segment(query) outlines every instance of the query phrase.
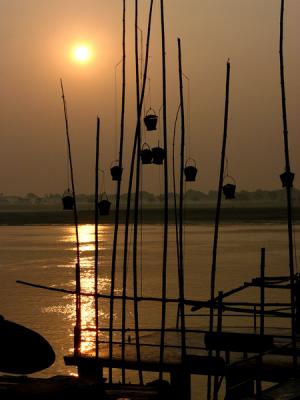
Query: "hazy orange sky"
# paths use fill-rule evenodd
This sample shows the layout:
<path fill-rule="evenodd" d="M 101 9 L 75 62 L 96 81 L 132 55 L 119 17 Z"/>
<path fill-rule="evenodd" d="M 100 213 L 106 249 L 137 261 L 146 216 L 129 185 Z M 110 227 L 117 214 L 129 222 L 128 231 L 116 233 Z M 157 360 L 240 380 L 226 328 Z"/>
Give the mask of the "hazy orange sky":
<path fill-rule="evenodd" d="M 78 193 L 93 193 L 94 184 L 96 118 L 98 114 L 101 119 L 101 190 L 105 181 L 106 192 L 115 192 L 109 171 L 111 162 L 117 158 L 116 143 L 119 139 L 119 124 L 121 85 L 121 66 L 117 66 L 122 56 L 122 0 L 116 0 L 58 0 L 2 0 L 0 30 L 1 52 L 1 96 L 0 119 L 1 132 L 0 163 L 0 193 L 22 195 L 31 192 L 41 195 L 49 193 L 62 193 L 67 185 L 67 151 L 62 100 L 59 79 L 63 79 L 68 110 L 76 189 Z M 167 52 L 168 122 L 169 150 L 171 151 L 175 116 L 179 101 L 177 47 L 177 38 L 181 37 L 185 80 L 185 101 L 191 103 L 187 113 L 187 155 L 195 159 L 198 167 L 198 180 L 186 187 L 206 192 L 217 188 L 223 127 L 226 61 L 231 58 L 231 80 L 227 151 L 230 174 L 234 176 L 238 190 L 277 189 L 281 187 L 279 175 L 284 169 L 284 161 L 279 70 L 279 34 L 280 0 L 165 0 L 165 15 Z M 299 48 L 300 26 L 300 0 L 286 0 L 284 53 L 291 168 L 296 174 L 294 186 L 299 187 L 300 163 L 300 57 Z M 128 167 L 135 124 L 134 17 L 134 0 L 127 1 L 127 80 L 124 176 L 122 192 L 127 190 Z M 152 106 L 157 112 L 162 105 L 160 17 L 159 0 L 154 1 L 149 70 Z M 161 166 L 143 166 L 143 190 L 162 192 L 163 172 Z M 79 41 L 89 42 L 94 50 L 91 62 L 85 65 L 76 64 L 70 56 L 71 49 Z M 149 0 L 139 0 L 140 14 L 139 26 L 146 42 L 146 25 Z M 143 135 L 143 140 L 153 146 L 163 139 L 160 130 L 155 133 Z M 146 96 L 146 108 L 150 106 L 149 96 Z"/>

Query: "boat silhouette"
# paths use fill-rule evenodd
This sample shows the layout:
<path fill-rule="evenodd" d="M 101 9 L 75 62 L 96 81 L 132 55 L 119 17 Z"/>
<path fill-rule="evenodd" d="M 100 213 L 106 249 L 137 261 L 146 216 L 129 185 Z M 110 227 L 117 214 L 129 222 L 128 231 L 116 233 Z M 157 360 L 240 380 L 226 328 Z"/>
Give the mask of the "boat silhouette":
<path fill-rule="evenodd" d="M 43 336 L 36 332 L 24 326 L 11 321 L 7 320 L 2 316 L 0 316 L 0 371 L 4 373 L 15 374 L 30 374 L 41 371 L 51 366 L 55 360 L 55 354 L 53 348 Z"/>

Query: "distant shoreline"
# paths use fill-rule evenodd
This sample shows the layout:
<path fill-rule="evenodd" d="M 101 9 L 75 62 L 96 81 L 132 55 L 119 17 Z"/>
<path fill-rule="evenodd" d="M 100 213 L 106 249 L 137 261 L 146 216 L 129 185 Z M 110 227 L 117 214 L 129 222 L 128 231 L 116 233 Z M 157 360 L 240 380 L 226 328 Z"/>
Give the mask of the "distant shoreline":
<path fill-rule="evenodd" d="M 35 208 L 31 207 L 22 209 L 9 207 L 11 208 L 0 211 L 0 225 L 10 225 L 14 226 L 21 225 L 58 225 L 63 224 L 70 225 L 74 225 L 74 215 L 73 211 L 65 211 L 54 208 Z M 287 209 L 283 207 L 250 206 L 252 207 L 232 206 L 227 206 L 222 208 L 220 217 L 221 223 L 266 223 L 270 222 L 282 223 L 286 223 L 287 219 Z M 215 216 L 215 207 L 209 206 L 204 206 L 200 207 L 189 207 L 184 210 L 184 224 L 203 224 L 210 223 L 214 224 Z M 162 224 L 164 220 L 164 211 L 160 208 L 146 208 L 141 211 L 139 221 L 144 224 Z M 94 211 L 91 209 L 79 209 L 78 214 L 78 220 L 79 224 L 94 224 Z M 115 214 L 113 209 L 109 216 L 99 216 L 99 224 L 113 224 L 115 219 Z M 293 214 L 295 223 L 300 223 L 300 207 L 295 207 Z M 175 223 L 174 209 L 169 209 L 169 224 Z M 120 212 L 120 223 L 124 224 L 126 212 L 123 208 Z M 131 214 L 133 217 L 133 210 Z"/>

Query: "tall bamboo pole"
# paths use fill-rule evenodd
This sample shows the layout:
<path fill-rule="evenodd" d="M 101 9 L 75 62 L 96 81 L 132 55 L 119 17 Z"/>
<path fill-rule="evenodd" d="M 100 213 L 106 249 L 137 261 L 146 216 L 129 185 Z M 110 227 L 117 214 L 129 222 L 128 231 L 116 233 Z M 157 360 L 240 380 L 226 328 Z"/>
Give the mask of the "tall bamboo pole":
<path fill-rule="evenodd" d="M 216 271 L 217 253 L 218 241 L 219 225 L 221 204 L 223 183 L 224 173 L 224 166 L 226 150 L 227 132 L 228 113 L 229 103 L 229 94 L 230 72 L 230 63 L 228 60 L 227 64 L 226 83 L 225 106 L 224 120 L 223 139 L 221 154 L 221 161 L 220 170 L 218 191 L 215 221 L 214 233 L 213 248 L 212 258 L 211 279 L 210 302 L 210 315 L 209 326 L 210 332 L 213 331 L 214 320 L 214 305 L 215 291 Z"/>
<path fill-rule="evenodd" d="M 185 138 L 185 115 L 184 111 L 183 88 L 183 83 L 182 79 L 183 75 L 182 70 L 182 65 L 181 42 L 178 37 L 178 50 L 179 68 L 180 98 L 181 120 L 181 141 L 180 164 L 180 187 L 179 210 L 179 273 L 179 291 L 181 319 L 181 335 L 182 357 L 184 361 L 186 354 L 186 347 L 185 326 L 184 303 L 184 268 L 183 245 L 183 186 L 184 164 Z"/>
<path fill-rule="evenodd" d="M 223 140 L 221 154 L 221 161 L 220 170 L 218 191 L 216 211 L 214 232 L 213 247 L 212 258 L 211 277 L 210 300 L 210 310 L 209 327 L 209 331 L 212 332 L 214 327 L 214 315 L 215 293 L 216 272 L 217 260 L 218 237 L 219 229 L 219 225 L 221 204 L 223 183 L 224 173 L 224 169 L 226 149 L 227 133 L 228 112 L 229 104 L 229 94 L 230 72 L 230 64 L 229 59 L 227 63 L 226 82 L 225 105 L 224 119 L 223 136 Z M 207 396 L 208 400 L 211 398 L 211 376 L 208 377 Z"/>
<path fill-rule="evenodd" d="M 175 232 L 176 242 L 177 263 L 178 271 L 178 282 L 180 279 L 180 266 L 179 245 L 179 234 L 177 209 L 176 188 L 175 164 L 175 147 L 176 127 L 177 121 L 181 105 L 179 104 L 176 114 L 173 132 L 173 136 L 172 155 L 172 174 L 173 186 L 174 208 Z"/>
<path fill-rule="evenodd" d="M 95 231 L 95 255 L 94 278 L 94 288 L 95 300 L 94 298 L 95 306 L 95 355 L 97 360 L 99 357 L 99 317 L 98 296 L 98 265 L 99 253 L 98 244 L 99 246 L 98 239 L 98 214 L 99 216 L 98 207 L 98 196 L 99 188 L 98 190 L 99 182 L 99 148 L 100 126 L 100 120 L 98 116 L 97 119 L 96 144 L 95 174 L 95 201 L 94 205 Z"/>
<path fill-rule="evenodd" d="M 139 84 L 139 65 L 138 42 L 138 0 L 136 0 L 135 3 L 135 61 L 136 83 L 136 101 L 137 113 L 138 117 L 136 131 L 137 138 L 136 161 L 136 176 L 135 189 L 134 212 L 134 221 L 133 244 L 133 289 L 134 303 L 133 301 L 134 309 L 135 331 L 136 345 L 137 359 L 140 359 L 139 325 L 138 304 L 137 300 L 138 292 L 138 288 L 137 284 L 138 279 L 137 272 L 137 262 L 138 240 L 138 228 L 139 206 L 140 177 L 140 161 L 141 139 L 141 124 L 139 112 L 140 95 Z M 143 376 L 142 371 L 139 367 L 139 376 L 140 384 L 143 384 Z"/>
<path fill-rule="evenodd" d="M 289 255 L 289 269 L 291 290 L 290 294 L 291 302 L 291 326 L 292 336 L 293 358 L 293 364 L 295 368 L 297 365 L 296 344 L 295 303 L 295 287 L 294 278 L 295 278 L 294 267 L 293 234 L 292 217 L 292 207 L 291 192 L 292 184 L 286 184 L 287 212 Z M 285 167 L 285 171 L 287 175 L 291 175 L 290 163 L 289 156 L 288 133 L 287 119 L 286 102 L 285 90 L 284 67 L 283 44 L 284 26 L 284 0 L 281 0 L 280 27 L 280 43 L 279 47 L 280 63 L 281 92 L 282 108 L 283 131 L 284 141 Z"/>
<path fill-rule="evenodd" d="M 260 288 L 260 334 L 261 338 L 263 338 L 265 333 L 265 248 L 261 248 L 260 274 L 260 283 L 261 281 Z M 261 379 L 257 379 L 256 382 L 256 393 L 258 398 L 261 398 L 262 394 L 262 384 Z M 258 360 L 258 376 L 260 376 L 261 372 L 262 365 L 263 359 L 263 351 L 264 350 L 260 349 Z"/>
<path fill-rule="evenodd" d="M 164 217 L 163 250 L 162 277 L 162 299 L 161 322 L 160 356 L 160 363 L 162 367 L 164 355 L 165 337 L 166 313 L 166 307 L 167 285 L 166 278 L 167 280 L 167 265 L 168 243 L 168 212 L 169 214 L 168 205 L 168 158 L 167 135 L 167 101 L 166 78 L 166 56 L 165 33 L 164 4 L 164 0 L 160 0 L 161 22 L 161 34 L 162 56 L 162 88 L 163 86 L 162 94 L 163 100 L 162 104 L 163 118 L 163 139 L 165 155 L 164 166 Z M 160 378 L 162 378 L 162 368 L 160 368 Z"/>
<path fill-rule="evenodd" d="M 76 302 L 75 306 L 76 310 L 76 319 L 74 333 L 74 355 L 77 356 L 80 354 L 81 338 L 81 288 L 80 265 L 80 244 L 79 240 L 78 217 L 75 189 L 74 176 L 70 140 L 68 119 L 67 108 L 62 79 L 60 80 L 64 110 L 65 124 L 65 129 L 67 141 L 69 163 L 71 178 L 72 191 L 74 199 L 74 218 L 76 241 L 76 252 L 77 260 L 75 268 Z"/>
<path fill-rule="evenodd" d="M 137 124 L 134 139 L 131 161 L 128 188 L 125 222 L 124 252 L 123 259 L 123 268 L 122 297 L 122 334 L 121 340 L 122 344 L 121 353 L 121 358 L 123 362 L 125 358 L 125 349 L 126 321 L 126 302 L 127 280 L 127 273 L 129 230 L 130 214 L 131 198 L 133 178 L 135 159 L 137 155 L 138 123 Z M 151 0 L 149 11 L 148 24 L 147 36 L 146 45 L 146 51 L 144 71 L 139 105 L 138 110 L 137 121 L 141 120 L 140 119 L 143 105 L 147 75 L 149 55 L 150 38 L 151 28 L 152 14 L 153 4 L 153 0 Z M 125 382 L 125 370 L 126 369 L 122 368 L 122 381 Z M 140 364 L 140 357 L 139 349 L 137 349 L 137 360 Z"/>
<path fill-rule="evenodd" d="M 121 178 L 117 182 L 117 191 L 116 196 L 115 217 L 114 232 L 113 247 L 112 255 L 111 276 L 111 296 L 110 301 L 109 342 L 109 357 L 111 361 L 113 357 L 113 328 L 114 306 L 115 275 L 116 267 L 117 244 L 118 238 L 119 219 L 120 205 L 121 183 Z M 121 115 L 120 132 L 119 155 L 119 168 L 122 172 L 123 156 L 124 130 L 125 110 L 126 72 L 126 26 L 126 0 L 123 0 L 123 20 L 122 47 L 122 51 L 123 55 L 122 60 L 122 96 Z M 109 381 L 112 382 L 112 368 L 109 368 Z"/>

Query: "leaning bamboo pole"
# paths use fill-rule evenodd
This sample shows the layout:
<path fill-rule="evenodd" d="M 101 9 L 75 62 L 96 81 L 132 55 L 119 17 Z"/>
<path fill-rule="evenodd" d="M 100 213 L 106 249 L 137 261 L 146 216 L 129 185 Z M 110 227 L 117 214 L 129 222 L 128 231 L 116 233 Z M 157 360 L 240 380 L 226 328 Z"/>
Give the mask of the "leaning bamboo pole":
<path fill-rule="evenodd" d="M 126 206 L 124 244 L 123 265 L 122 297 L 122 331 L 121 340 L 122 344 L 121 349 L 121 358 L 123 362 L 125 358 L 125 346 L 126 338 L 125 340 L 126 330 L 126 302 L 127 280 L 128 247 L 129 237 L 130 210 L 131 204 L 131 195 L 132 191 L 133 177 L 134 167 L 137 150 L 138 126 L 138 122 L 137 124 L 134 139 L 130 168 L 128 187 L 127 204 Z M 146 51 L 145 62 L 141 92 L 138 110 L 137 121 L 139 121 L 141 117 L 147 77 L 149 54 L 150 39 L 152 15 L 153 4 L 153 0 L 151 0 L 149 11 L 147 35 L 146 44 Z M 139 346 L 137 346 L 137 362 L 140 363 L 140 357 Z M 122 381 L 125 382 L 125 369 L 123 366 L 122 371 Z"/>
<path fill-rule="evenodd" d="M 181 42 L 178 37 L 178 48 L 179 70 L 179 80 L 180 98 L 181 120 L 181 141 L 180 164 L 180 187 L 179 210 L 179 276 L 179 290 L 181 323 L 181 334 L 182 356 L 183 362 L 186 355 L 186 345 L 185 326 L 184 293 L 184 261 L 183 252 L 184 248 L 183 243 L 183 186 L 184 164 L 185 138 L 185 115 L 184 111 L 183 88 L 183 82 L 182 63 Z"/>
<path fill-rule="evenodd" d="M 173 135 L 172 154 L 172 172 L 173 188 L 174 210 L 175 229 L 176 247 L 177 262 L 178 278 L 178 282 L 179 280 L 180 273 L 180 269 L 179 242 L 179 227 L 177 211 L 176 187 L 175 165 L 175 148 L 176 128 L 177 122 L 180 109 L 180 105 L 179 105 L 176 113 L 173 131 Z"/>
<path fill-rule="evenodd" d="M 60 81 L 64 110 L 65 124 L 65 131 L 67 140 L 68 154 L 69 164 L 71 177 L 71 181 L 72 191 L 74 199 L 74 218 L 76 241 L 76 254 L 77 260 L 75 268 L 75 276 L 76 298 L 75 309 L 76 315 L 76 319 L 74 333 L 74 355 L 77 356 L 80 354 L 81 338 L 81 288 L 80 265 L 80 244 L 79 239 L 78 216 L 75 189 L 75 188 L 73 167 L 71 149 L 69 130 L 68 118 L 66 101 L 64 91 L 63 82 L 61 78 Z"/>
<path fill-rule="evenodd" d="M 115 285 L 116 263 L 117 250 L 118 234 L 119 223 L 120 205 L 121 183 L 121 178 L 117 182 L 116 204 L 115 209 L 114 238 L 113 239 L 112 262 L 111 269 L 111 291 L 110 289 L 111 296 L 110 301 L 109 340 L 109 357 L 111 361 L 113 357 L 113 332 L 114 310 L 114 297 Z M 120 131 L 119 154 L 119 168 L 122 172 L 123 156 L 124 130 L 125 110 L 125 102 L 126 80 L 126 63 L 125 65 L 126 57 L 126 0 L 123 0 L 123 13 L 122 24 L 123 28 L 122 37 L 122 54 L 123 52 L 122 61 L 122 97 L 121 114 Z M 112 368 L 109 368 L 109 381 L 112 382 Z"/>
<path fill-rule="evenodd" d="M 289 260 L 289 268 L 291 291 L 290 289 L 291 309 L 291 327 L 292 337 L 293 359 L 293 365 L 295 369 L 297 365 L 296 343 L 295 302 L 295 285 L 294 258 L 293 239 L 292 206 L 291 192 L 292 190 L 292 182 L 288 182 L 285 186 L 286 188 L 287 210 L 288 238 Z M 280 41 L 279 45 L 280 65 L 281 92 L 282 112 L 284 144 L 285 166 L 285 172 L 287 176 L 291 176 L 290 162 L 289 157 L 288 128 L 287 121 L 286 100 L 285 89 L 284 66 L 283 46 L 284 24 L 284 0 L 281 0 L 280 25 Z"/>
<path fill-rule="evenodd" d="M 227 130 L 228 117 L 229 99 L 230 68 L 230 63 L 228 59 L 227 64 L 226 81 L 225 104 L 224 121 L 223 134 L 223 138 L 221 154 L 221 159 L 219 181 L 216 210 L 214 232 L 213 244 L 212 259 L 211 276 L 210 299 L 210 306 L 209 327 L 209 331 L 212 332 L 214 328 L 214 316 L 215 294 L 216 273 L 217 261 L 218 236 L 219 232 L 220 211 L 221 205 L 224 172 L 225 156 L 226 152 Z M 208 379 L 207 392 L 207 399 L 210 400 L 211 396 L 211 378 L 209 375 Z"/>
<path fill-rule="evenodd" d="M 222 194 L 223 183 L 224 173 L 224 167 L 226 150 L 227 132 L 228 113 L 229 103 L 229 94 L 230 72 L 230 63 L 228 60 L 227 65 L 226 82 L 225 105 L 224 121 L 223 136 L 223 140 L 221 154 L 221 159 L 219 181 L 217 201 L 215 220 L 214 232 L 213 247 L 212 258 L 211 277 L 210 300 L 210 310 L 209 329 L 212 333 L 214 326 L 214 304 L 215 294 L 216 272 L 217 257 L 218 239 L 219 230 L 220 214 Z"/>
<path fill-rule="evenodd" d="M 164 356 L 165 336 L 166 314 L 167 279 L 167 266 L 168 244 L 168 216 L 169 212 L 168 199 L 168 158 L 167 135 L 167 101 L 166 78 L 166 55 L 165 32 L 164 7 L 164 0 L 160 0 L 161 26 L 161 39 L 162 61 L 162 93 L 163 99 L 162 103 L 163 119 L 163 133 L 165 157 L 164 164 L 164 221 L 163 244 L 162 280 L 162 299 L 161 322 L 160 354 L 160 365 L 162 366 Z M 162 368 L 160 368 L 160 379 L 162 379 Z"/>
<path fill-rule="evenodd" d="M 140 94 L 139 85 L 139 65 L 138 42 L 138 0 L 136 0 L 135 3 L 135 61 L 136 83 L 136 99 L 137 115 L 138 115 L 136 131 L 137 138 L 136 159 L 136 172 L 135 187 L 134 210 L 134 218 L 133 241 L 132 266 L 133 274 L 133 294 L 134 298 L 133 307 L 134 311 L 135 331 L 136 345 L 137 359 L 140 359 L 139 323 L 138 304 L 136 299 L 138 295 L 138 281 L 137 268 L 138 234 L 139 210 L 140 174 L 140 162 L 141 140 L 141 121 L 139 113 Z M 142 371 L 139 367 L 139 376 L 140 384 L 143 384 L 143 376 Z"/>

